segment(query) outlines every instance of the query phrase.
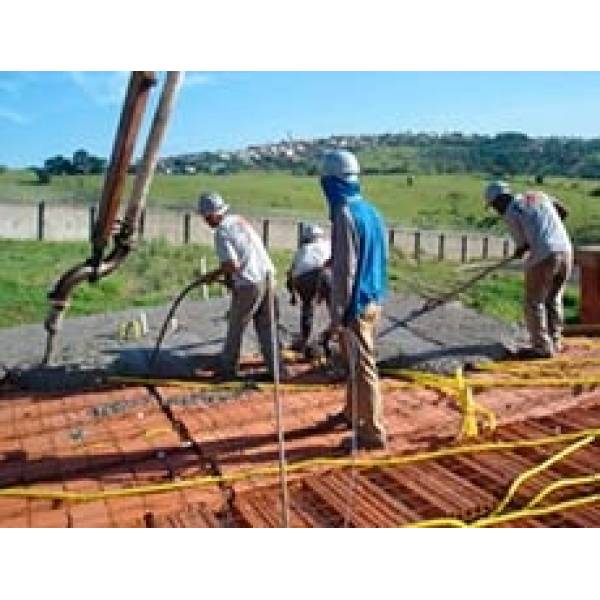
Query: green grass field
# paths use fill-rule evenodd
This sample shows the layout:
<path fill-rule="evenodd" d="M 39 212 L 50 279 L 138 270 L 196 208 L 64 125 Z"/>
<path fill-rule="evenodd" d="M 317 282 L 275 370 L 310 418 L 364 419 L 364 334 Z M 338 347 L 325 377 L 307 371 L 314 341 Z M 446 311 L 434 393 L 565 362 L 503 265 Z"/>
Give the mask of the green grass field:
<path fill-rule="evenodd" d="M 163 242 L 151 242 L 142 244 L 127 260 L 119 271 L 94 285 L 84 284 L 75 293 L 69 315 L 82 315 L 106 312 L 137 306 L 156 306 L 170 302 L 182 288 L 190 282 L 202 256 L 207 256 L 209 269 L 216 264 L 213 249 L 201 246 L 171 246 Z M 90 248 L 86 243 L 72 242 L 0 241 L 0 327 L 8 327 L 28 323 L 41 322 L 47 314 L 48 306 L 46 295 L 53 282 L 68 268 L 88 257 Z M 402 258 L 398 253 L 393 253 L 390 263 L 390 286 L 393 290 L 424 294 L 432 296 L 449 290 L 472 275 L 449 263 L 423 262 L 419 264 Z M 520 320 L 522 313 L 522 274 L 506 272 L 483 281 L 461 297 L 464 303 L 482 312 L 507 320 Z M 291 260 L 290 251 L 271 252 L 277 267 L 280 282 Z M 569 319 L 575 320 L 577 308 L 577 291 L 569 288 L 565 302 Z M 213 288 L 211 292 L 216 295 L 220 290 Z"/>
<path fill-rule="evenodd" d="M 379 207 L 388 222 L 408 226 L 423 228 L 482 230 L 501 233 L 505 229 L 495 214 L 485 209 L 481 196 L 486 180 L 485 176 L 461 175 L 415 175 L 414 186 L 408 186 L 405 175 L 365 176 L 363 182 L 364 194 Z M 217 190 L 237 209 L 248 214 L 298 216 L 296 217 L 326 216 L 326 207 L 316 177 L 303 177 L 281 172 L 248 172 L 239 174 L 222 176 L 214 175 L 174 176 L 158 175 L 154 180 L 149 197 L 149 205 L 193 209 L 200 190 Z M 38 200 L 90 203 L 97 199 L 102 182 L 101 176 L 72 176 L 54 177 L 48 186 L 37 185 L 35 175 L 28 171 L 9 171 L 0 175 L 0 201 L 32 202 Z M 558 178 L 547 178 L 543 186 L 535 186 L 530 179 L 518 177 L 511 180 L 516 190 L 539 187 L 558 197 L 569 206 L 571 213 L 568 223 L 571 233 L 578 242 L 600 241 L 600 198 L 590 196 L 588 192 L 600 186 L 599 181 Z"/>

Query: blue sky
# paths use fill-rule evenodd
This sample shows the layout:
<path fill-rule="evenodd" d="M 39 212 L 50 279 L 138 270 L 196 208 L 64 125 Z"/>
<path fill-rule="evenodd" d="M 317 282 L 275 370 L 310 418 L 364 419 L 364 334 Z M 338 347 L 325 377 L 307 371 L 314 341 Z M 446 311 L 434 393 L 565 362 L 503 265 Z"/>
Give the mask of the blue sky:
<path fill-rule="evenodd" d="M 295 137 L 315 137 L 347 133 L 373 133 L 391 131 L 455 131 L 489 133 L 504 131 L 521 131 L 533 135 L 573 135 L 587 137 L 600 137 L 600 72 L 352 72 L 230 72 L 188 73 L 162 151 L 163 155 L 206 150 L 239 148 L 251 144 L 281 139 L 289 132 Z M 0 72 L 0 164 L 19 166 L 39 164 L 48 156 L 59 153 L 67 155 L 82 147 L 105 158 L 110 153 L 128 74 L 116 72 Z"/>

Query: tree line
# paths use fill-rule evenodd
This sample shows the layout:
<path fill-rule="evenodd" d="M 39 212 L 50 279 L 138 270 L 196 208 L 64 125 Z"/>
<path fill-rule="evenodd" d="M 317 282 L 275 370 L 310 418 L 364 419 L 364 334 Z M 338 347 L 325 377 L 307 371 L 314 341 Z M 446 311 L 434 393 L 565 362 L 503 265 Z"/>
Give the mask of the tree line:
<path fill-rule="evenodd" d="M 238 152 L 225 159 L 217 154 L 206 152 L 162 159 L 158 169 L 164 172 L 178 174 L 203 172 L 215 174 L 227 174 L 251 170 L 284 170 L 299 175 L 318 175 L 320 156 L 324 149 L 338 145 L 343 139 L 343 146 L 358 153 L 366 174 L 486 173 L 495 176 L 531 175 L 541 179 L 546 175 L 588 178 L 600 178 L 600 138 L 590 139 L 563 137 L 534 138 L 518 132 L 505 132 L 493 136 L 476 134 L 468 135 L 460 133 L 435 134 L 406 132 L 371 135 L 337 136 L 302 142 L 300 151 L 295 152 L 292 157 L 259 155 L 250 160 L 241 159 Z M 101 174 L 106 170 L 107 161 L 80 148 L 69 158 L 59 155 L 48 158 L 41 167 L 32 167 L 41 183 L 48 183 L 53 175 Z M 135 164 L 129 170 L 135 173 Z"/>
<path fill-rule="evenodd" d="M 52 176 L 102 174 L 106 169 L 107 162 L 106 159 L 95 156 L 83 149 L 79 149 L 73 153 L 72 158 L 68 158 L 62 155 L 55 155 L 45 160 L 42 167 L 34 166 L 30 168 L 36 173 L 39 183 L 45 184 L 50 182 Z"/>

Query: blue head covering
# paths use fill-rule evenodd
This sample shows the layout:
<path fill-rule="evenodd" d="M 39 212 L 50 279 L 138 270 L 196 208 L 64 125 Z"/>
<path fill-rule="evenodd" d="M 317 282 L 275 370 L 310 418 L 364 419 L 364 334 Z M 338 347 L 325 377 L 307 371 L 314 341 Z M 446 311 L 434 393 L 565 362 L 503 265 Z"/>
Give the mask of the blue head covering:
<path fill-rule="evenodd" d="M 334 176 L 323 176 L 320 181 L 323 191 L 328 202 L 331 220 L 335 212 L 342 206 L 352 199 L 362 199 L 359 181 L 355 181 L 342 179 Z"/>
<path fill-rule="evenodd" d="M 367 305 L 372 302 L 379 303 L 387 291 L 387 238 L 385 226 L 382 218 L 378 211 L 368 202 L 363 198 L 358 180 L 341 179 L 334 176 L 322 176 L 321 185 L 329 205 L 330 219 L 343 207 L 347 205 L 353 220 L 355 229 L 358 234 L 359 244 L 357 251 L 358 260 L 351 300 L 344 316 L 344 325 L 362 314 Z"/>

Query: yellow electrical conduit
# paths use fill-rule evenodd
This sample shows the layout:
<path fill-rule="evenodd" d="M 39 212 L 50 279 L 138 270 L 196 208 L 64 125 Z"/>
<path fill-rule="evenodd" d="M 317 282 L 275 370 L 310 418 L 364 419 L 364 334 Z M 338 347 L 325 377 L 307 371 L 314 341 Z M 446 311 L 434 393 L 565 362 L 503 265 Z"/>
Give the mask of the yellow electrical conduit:
<path fill-rule="evenodd" d="M 582 486 L 588 485 L 600 482 L 600 472 L 592 475 L 561 479 L 561 480 L 551 483 L 539 492 L 526 506 L 527 509 L 533 508 L 538 505 L 548 496 L 556 491 L 567 487 Z"/>
<path fill-rule="evenodd" d="M 573 443 L 556 454 L 550 457 L 538 465 L 522 473 L 513 481 L 506 494 L 490 516 L 497 516 L 506 508 L 516 493 L 521 484 L 529 479 L 542 472 L 571 454 L 575 452 L 579 449 L 592 443 L 597 438 L 593 434 Z"/>
<path fill-rule="evenodd" d="M 594 376 L 560 377 L 536 377 L 531 379 L 492 377 L 464 377 L 465 385 L 475 390 L 479 390 L 502 387 L 509 388 L 563 387 L 569 387 L 577 385 L 600 385 L 600 373 Z M 382 375 L 404 379 L 438 391 L 451 396 L 456 396 L 458 392 L 455 376 L 425 374 L 406 370 L 382 369 Z"/>
<path fill-rule="evenodd" d="M 524 361 L 486 362 L 477 363 L 477 370 L 507 373 L 515 372 L 522 373 L 527 373 L 550 369 L 556 371 L 557 368 L 565 370 L 576 369 L 583 367 L 587 367 L 600 366 L 600 358 L 596 357 L 583 357 L 579 358 L 562 358 Z"/>
<path fill-rule="evenodd" d="M 295 462 L 286 466 L 286 473 L 296 473 L 318 468 L 338 469 L 352 467 L 360 469 L 416 463 L 445 457 L 482 452 L 493 452 L 531 447 L 538 447 L 576 441 L 592 436 L 600 436 L 600 427 L 528 440 L 504 441 L 453 447 L 409 455 L 369 458 L 318 458 Z M 87 502 L 118 497 L 137 496 L 218 484 L 275 476 L 279 475 L 279 465 L 245 470 L 218 476 L 204 476 L 150 485 L 86 493 L 16 487 L 0 489 L 0 497 L 25 498 Z"/>
<path fill-rule="evenodd" d="M 579 385 L 600 386 L 600 374 L 585 376 L 558 376 L 556 374 L 552 377 L 522 377 L 518 378 L 502 377 L 464 377 L 465 384 L 475 390 L 488 389 L 498 387 L 512 388 L 553 387 L 569 387 Z M 382 382 L 388 389 L 429 388 L 449 396 L 457 396 L 459 392 L 456 377 L 409 370 L 384 368 L 379 371 L 382 376 L 399 379 L 394 382 Z M 273 383 L 257 383 L 250 386 L 244 383 L 234 382 L 213 383 L 171 379 L 148 378 L 124 376 L 115 376 L 107 378 L 108 382 L 141 385 L 149 385 L 159 387 L 175 387 L 185 389 L 203 391 L 269 391 L 273 388 Z M 339 383 L 280 383 L 281 391 L 296 392 L 329 390 L 340 386 Z M 514 371 L 515 376 L 521 372 Z"/>

